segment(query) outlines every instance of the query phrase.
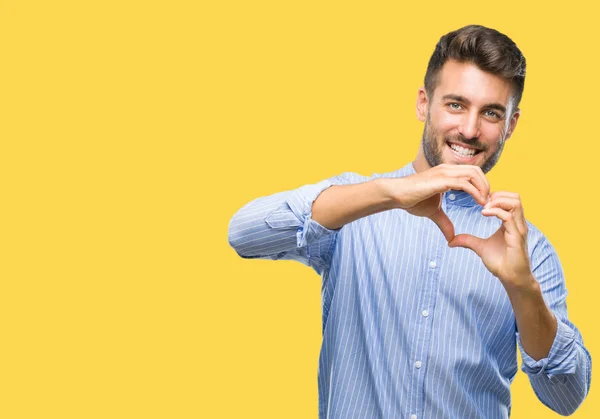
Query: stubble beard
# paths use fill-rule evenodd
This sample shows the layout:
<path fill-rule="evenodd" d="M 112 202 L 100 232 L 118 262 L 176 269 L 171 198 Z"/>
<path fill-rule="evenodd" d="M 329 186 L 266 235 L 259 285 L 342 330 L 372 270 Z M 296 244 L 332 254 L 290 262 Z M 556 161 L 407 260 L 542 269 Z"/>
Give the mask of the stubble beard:
<path fill-rule="evenodd" d="M 438 140 L 440 136 L 437 130 L 432 126 L 429 113 L 427 117 L 422 137 L 422 148 L 426 159 L 430 167 L 434 167 L 443 163 L 443 156 L 441 147 L 444 147 L 447 141 L 452 141 L 461 142 L 465 144 L 474 146 L 486 152 L 489 148 L 482 144 L 476 139 L 469 140 L 459 134 L 452 136 L 448 135 L 444 137 L 444 140 L 440 147 Z M 488 173 L 497 163 L 503 151 L 505 140 L 503 135 L 497 150 L 486 159 L 481 168 L 484 173 Z"/>

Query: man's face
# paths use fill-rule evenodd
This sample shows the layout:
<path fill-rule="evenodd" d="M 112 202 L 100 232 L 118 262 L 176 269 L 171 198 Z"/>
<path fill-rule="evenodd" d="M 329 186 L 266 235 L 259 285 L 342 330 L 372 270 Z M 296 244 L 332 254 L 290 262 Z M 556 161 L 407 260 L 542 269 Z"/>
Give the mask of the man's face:
<path fill-rule="evenodd" d="M 449 60 L 438 74 L 439 81 L 432 98 L 428 98 L 424 89 L 420 89 L 417 104 L 417 112 L 420 119 L 425 121 L 422 143 L 423 154 L 430 167 L 445 163 L 479 165 L 485 174 L 496 164 L 502 152 L 505 142 L 512 134 L 520 113 L 514 111 L 510 102 L 512 90 L 510 83 L 500 77 L 483 71 L 473 64 Z"/>

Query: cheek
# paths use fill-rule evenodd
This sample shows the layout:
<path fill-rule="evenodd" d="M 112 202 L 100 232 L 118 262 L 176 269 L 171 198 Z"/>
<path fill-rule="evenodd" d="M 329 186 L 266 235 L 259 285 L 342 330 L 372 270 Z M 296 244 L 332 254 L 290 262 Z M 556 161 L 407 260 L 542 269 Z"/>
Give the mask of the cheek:
<path fill-rule="evenodd" d="M 503 139 L 505 134 L 503 125 L 495 125 L 491 126 L 486 126 L 482 127 L 480 139 L 484 142 L 490 145 L 490 149 L 497 149 L 499 144 Z"/>
<path fill-rule="evenodd" d="M 437 130 L 442 134 L 450 133 L 458 128 L 460 122 L 460 118 L 459 116 L 446 113 L 439 113 L 434 120 L 435 125 Z"/>

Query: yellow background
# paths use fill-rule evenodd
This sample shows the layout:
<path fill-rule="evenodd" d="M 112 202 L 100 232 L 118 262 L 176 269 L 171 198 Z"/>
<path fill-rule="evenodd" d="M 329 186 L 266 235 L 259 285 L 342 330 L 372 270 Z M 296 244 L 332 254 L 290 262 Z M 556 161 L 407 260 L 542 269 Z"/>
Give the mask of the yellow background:
<path fill-rule="evenodd" d="M 250 200 L 350 171 L 367 175 L 395 170 L 415 158 L 423 126 L 415 117 L 415 99 L 434 45 L 442 34 L 473 22 L 493 27 L 513 37 L 529 61 L 521 120 L 497 167 L 488 175 L 493 189 L 520 192 L 528 219 L 544 232 L 557 249 L 566 272 L 570 317 L 580 329 L 593 356 L 598 346 L 598 158 L 600 151 L 598 132 L 598 13 L 584 1 L 524 6 L 519 2 L 399 2 L 169 1 L 58 1 L 52 2 L 2 1 L 0 15 L 1 251 L 0 276 L 0 418 L 317 418 L 317 367 L 320 342 L 320 278 L 312 269 L 291 261 L 242 260 L 227 243 L 227 227 L 232 214 Z M 513 386 L 513 419 L 559 417 L 536 400 L 524 373 L 520 371 Z M 575 418 L 596 418 L 599 404 L 593 388 Z"/>

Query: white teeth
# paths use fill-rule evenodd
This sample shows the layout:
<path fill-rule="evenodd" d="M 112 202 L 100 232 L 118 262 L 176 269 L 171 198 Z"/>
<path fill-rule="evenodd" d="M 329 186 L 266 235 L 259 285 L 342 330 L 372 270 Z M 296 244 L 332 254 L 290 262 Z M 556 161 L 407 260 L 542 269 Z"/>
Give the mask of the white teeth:
<path fill-rule="evenodd" d="M 454 144 L 449 144 L 450 148 L 457 154 L 462 157 L 472 157 L 476 152 L 476 150 L 472 149 L 465 148 Z"/>

